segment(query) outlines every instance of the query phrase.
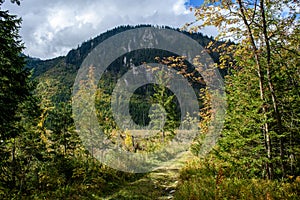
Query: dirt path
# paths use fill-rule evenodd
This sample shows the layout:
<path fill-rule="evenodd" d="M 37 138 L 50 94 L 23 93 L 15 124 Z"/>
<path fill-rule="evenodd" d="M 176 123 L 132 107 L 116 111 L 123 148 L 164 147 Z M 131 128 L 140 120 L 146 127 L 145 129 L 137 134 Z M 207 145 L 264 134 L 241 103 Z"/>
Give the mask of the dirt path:
<path fill-rule="evenodd" d="M 104 198 L 102 199 L 109 200 L 136 200 L 153 200 L 160 199 L 158 200 L 169 199 L 173 199 L 173 196 L 176 191 L 176 187 L 178 183 L 179 170 L 183 167 L 187 160 L 189 160 L 194 156 L 189 152 L 184 152 L 179 154 L 175 160 L 176 161 L 171 161 L 165 164 L 165 165 L 154 171 L 149 173 L 148 174 L 133 182 L 130 182 L 123 186 L 121 189 L 110 196 Z"/>

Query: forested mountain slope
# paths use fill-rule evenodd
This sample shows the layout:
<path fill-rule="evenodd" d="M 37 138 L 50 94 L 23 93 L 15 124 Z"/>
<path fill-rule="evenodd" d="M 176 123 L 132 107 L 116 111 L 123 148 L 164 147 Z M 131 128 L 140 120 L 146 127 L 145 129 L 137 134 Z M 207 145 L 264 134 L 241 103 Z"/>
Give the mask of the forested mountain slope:
<path fill-rule="evenodd" d="M 47 60 L 41 60 L 34 58 L 27 57 L 27 67 L 33 71 L 33 77 L 39 80 L 40 84 L 49 81 L 57 81 L 57 83 L 48 85 L 56 85 L 58 94 L 52 95 L 52 100 L 56 100 L 54 102 L 65 101 L 70 98 L 70 89 L 73 83 L 76 76 L 77 71 L 85 58 L 92 49 L 105 40 L 110 37 L 124 31 L 136 28 L 145 27 L 152 27 L 149 25 L 145 25 L 131 26 L 127 25 L 118 27 L 101 34 L 98 36 L 92 39 L 82 43 L 78 48 L 70 50 L 67 55 Z M 127 58 L 127 64 L 132 60 L 133 64 L 137 65 L 143 62 L 157 62 L 154 57 L 166 57 L 172 55 L 162 51 L 156 50 L 144 50 L 142 51 L 134 52 L 129 54 Z M 196 33 L 182 32 L 197 41 L 197 42 L 204 47 L 208 45 L 209 42 L 214 41 L 212 37 L 205 36 L 200 33 Z M 120 65 L 124 65 L 124 57 L 115 61 L 110 67 L 116 69 L 120 67 Z M 210 54 L 214 61 L 217 62 L 218 60 L 218 54 L 212 51 Z M 225 70 L 223 70 L 221 74 L 225 75 Z M 164 28 L 173 29 L 168 27 L 162 27 Z M 179 29 L 175 30 L 179 32 Z"/>

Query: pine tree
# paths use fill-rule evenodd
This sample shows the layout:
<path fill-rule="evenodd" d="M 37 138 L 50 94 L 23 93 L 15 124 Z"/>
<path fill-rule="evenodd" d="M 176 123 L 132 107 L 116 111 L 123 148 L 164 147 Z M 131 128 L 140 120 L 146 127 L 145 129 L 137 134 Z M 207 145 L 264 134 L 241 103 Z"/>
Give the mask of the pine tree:
<path fill-rule="evenodd" d="M 18 106 L 25 101 L 28 96 L 30 96 L 30 92 L 32 89 L 29 78 L 29 72 L 24 66 L 24 59 L 21 55 L 23 49 L 23 45 L 18 34 L 18 30 L 20 27 L 21 19 L 19 19 L 15 16 L 8 13 L 8 11 L 0 11 L 0 59 L 0 84 L 1 88 L 0 93 L 0 113 L 1 111 L 0 121 L 1 139 L 4 140 L 17 134 L 14 130 L 15 130 L 14 123 L 19 120 L 16 114 L 18 110 Z"/>
<path fill-rule="evenodd" d="M 295 162 L 300 156 L 296 147 L 299 140 L 299 108 L 295 105 L 299 104 L 299 93 L 295 90 L 299 83 L 299 35 L 299 18 L 296 13 L 300 3 L 296 1 L 279 1 L 249 0 L 227 1 L 207 1 L 195 11 L 196 20 L 204 20 L 192 29 L 196 29 L 211 25 L 215 26 L 220 30 L 217 38 L 228 42 L 227 44 L 214 49 L 221 53 L 219 67 L 229 67 L 229 75 L 226 79 L 226 86 L 228 107 L 224 130 L 219 145 L 219 155 L 234 166 L 236 171 L 241 175 L 248 176 L 258 176 L 270 179 L 285 177 L 286 174 L 299 174 L 295 166 Z M 229 45 L 229 38 L 234 39 L 237 44 Z"/>
<path fill-rule="evenodd" d="M 178 107 L 177 107 L 174 94 L 171 94 L 170 90 L 167 89 L 168 84 L 170 84 L 171 74 L 172 74 L 169 67 L 169 69 L 163 69 L 159 71 L 155 74 L 158 84 L 153 85 L 154 93 L 151 98 L 151 101 L 152 105 L 156 105 L 153 108 L 151 116 L 148 116 L 152 119 L 151 120 L 150 124 L 162 132 L 162 136 L 164 140 L 165 137 L 165 133 L 167 132 L 171 132 L 169 133 L 174 134 L 176 129 L 179 125 L 178 114 Z"/>
<path fill-rule="evenodd" d="M 33 97 L 32 92 L 34 88 L 34 83 L 30 78 L 30 72 L 25 67 L 25 62 L 22 56 L 23 45 L 20 39 L 18 32 L 20 26 L 21 20 L 7 11 L 0 10 L 0 97 L 0 183 L 0 187 L 11 191 L 4 196 L 12 198 L 21 194 L 26 186 L 27 173 L 34 160 L 42 158 L 38 149 L 43 146 L 38 133 L 34 127 L 36 126 L 34 121 L 38 119 L 39 114 L 39 110 L 36 99 Z M 14 0 L 11 2 L 19 4 L 19 1 Z M 19 194 L 14 194 L 17 187 Z M 3 1 L 0 1 L 0 6 L 2 5 Z"/>

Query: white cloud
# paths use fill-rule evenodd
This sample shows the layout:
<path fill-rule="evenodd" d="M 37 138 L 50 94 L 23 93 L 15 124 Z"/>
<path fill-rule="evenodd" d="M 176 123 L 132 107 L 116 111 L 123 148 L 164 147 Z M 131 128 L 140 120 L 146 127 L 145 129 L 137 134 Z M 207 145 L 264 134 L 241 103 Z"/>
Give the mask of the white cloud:
<path fill-rule="evenodd" d="M 182 14 L 188 14 L 189 12 L 186 7 L 185 4 L 186 2 L 187 4 L 187 0 L 179 0 L 173 5 L 173 9 L 174 13 L 179 15 Z"/>
<path fill-rule="evenodd" d="M 19 7 L 8 2 L 10 1 L 5 2 L 2 9 L 9 9 L 11 13 L 22 17 L 23 21 L 20 33 L 25 43 L 26 48 L 25 53 L 31 56 L 45 59 L 55 57 L 61 55 L 65 55 L 70 50 L 76 47 L 83 42 L 119 25 L 133 25 L 142 24 L 165 25 L 175 27 L 180 27 L 194 19 L 193 14 L 185 7 L 186 0 L 94 0 L 67 0 L 63 1 L 59 0 L 44 1 L 38 0 L 24 0 Z M 208 30 L 207 35 L 211 32 L 214 34 L 214 30 Z"/>

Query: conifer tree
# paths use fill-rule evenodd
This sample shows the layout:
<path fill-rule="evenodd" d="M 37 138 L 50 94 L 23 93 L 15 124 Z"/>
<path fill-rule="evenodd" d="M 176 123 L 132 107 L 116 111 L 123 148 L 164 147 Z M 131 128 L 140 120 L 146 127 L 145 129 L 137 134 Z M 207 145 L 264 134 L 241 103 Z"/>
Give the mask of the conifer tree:
<path fill-rule="evenodd" d="M 41 156 L 37 150 L 42 143 L 37 132 L 33 129 L 36 125 L 33 121 L 38 119 L 39 114 L 39 110 L 36 99 L 33 97 L 32 92 L 34 88 L 34 84 L 30 78 L 30 72 L 25 67 L 24 57 L 22 56 L 23 44 L 18 33 L 20 26 L 21 20 L 7 11 L 0 10 L 0 96 L 0 180 L 0 187 L 13 191 L 18 188 L 20 194 L 24 190 L 27 173 L 34 159 Z M 13 192 L 6 193 L 12 198 L 17 194 Z M 20 4 L 20 1 L 12 0 L 12 3 Z M 4 1 L 0 1 L 0 7 Z"/>
<path fill-rule="evenodd" d="M 285 177 L 288 173 L 294 175 L 299 174 L 299 169 L 296 170 L 295 160 L 299 160 L 299 152 L 296 148 L 299 138 L 299 108 L 295 105 L 299 104 L 299 93 L 295 90 L 299 83 L 299 18 L 297 14 L 300 5 L 298 1 L 288 0 L 289 1 L 247 0 L 228 1 L 218 0 L 209 0 L 195 10 L 196 21 L 200 24 L 191 28 L 195 30 L 210 25 L 216 26 L 219 30 L 218 40 L 228 41 L 228 43 L 215 48 L 221 54 L 219 68 L 229 67 L 229 74 L 226 78 L 226 86 L 228 107 L 225 125 L 219 145 L 219 155 L 231 164 L 240 175 L 264 177 L 270 179 Z M 229 45 L 230 40 L 234 40 L 237 44 Z M 211 42 L 210 47 L 215 45 Z"/>

